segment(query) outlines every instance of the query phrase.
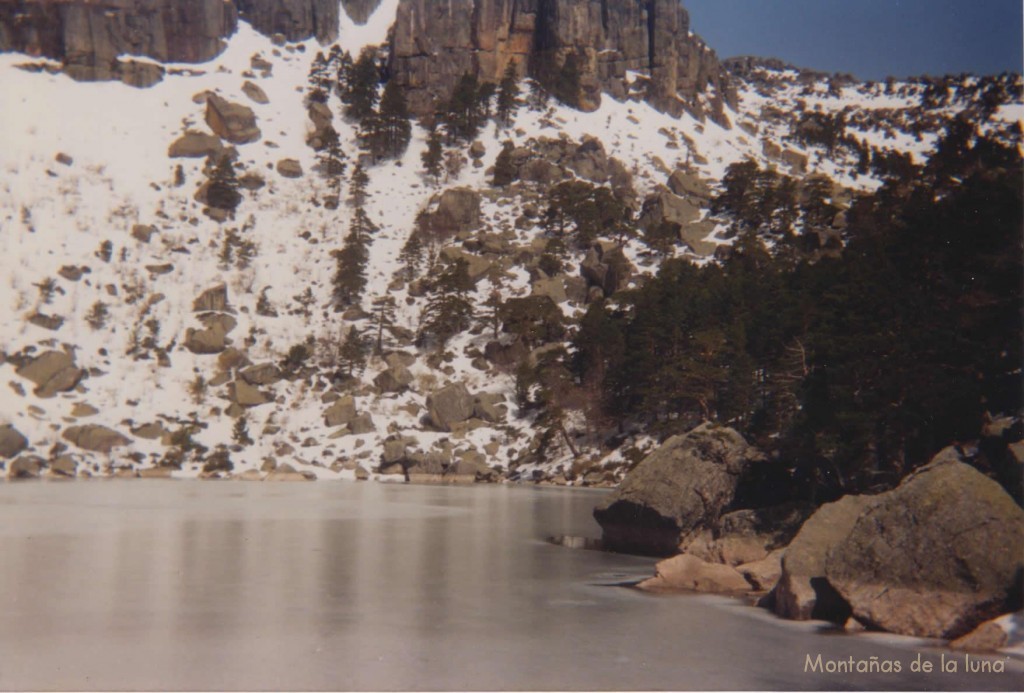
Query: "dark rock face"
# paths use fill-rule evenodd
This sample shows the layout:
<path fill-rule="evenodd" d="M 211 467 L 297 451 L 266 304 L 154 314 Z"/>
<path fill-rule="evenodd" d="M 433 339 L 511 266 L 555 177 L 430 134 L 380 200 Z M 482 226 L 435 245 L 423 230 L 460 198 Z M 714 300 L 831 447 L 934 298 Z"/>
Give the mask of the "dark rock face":
<path fill-rule="evenodd" d="M 626 70 L 649 73 L 652 82 L 647 97 L 655 106 L 668 112 L 681 113 L 683 106 L 676 96 L 691 100 L 713 83 L 730 99 L 727 76 L 713 52 L 689 32 L 689 15 L 677 0 L 453 0 L 441 4 L 431 0 L 402 0 L 398 10 L 391 50 L 392 71 L 403 86 L 409 88 L 409 106 L 418 114 L 430 113 L 435 99 L 446 99 L 462 73 L 474 72 L 481 81 L 497 82 L 512 59 L 516 61 L 520 74 L 528 73 L 545 82 L 553 79 L 571 53 L 580 65 L 581 108 L 597 108 L 603 90 L 620 99 L 626 96 Z"/>
<path fill-rule="evenodd" d="M 289 41 L 301 41 L 314 37 L 323 42 L 330 42 L 336 39 L 339 15 L 339 0 L 236 0 L 239 15 L 258 31 L 266 35 L 281 34 Z"/>
<path fill-rule="evenodd" d="M 233 3 L 220 0 L 182 0 L 172 3 L 165 0 L 108 0 L 101 2 L 42 0 L 23 0 L 0 4 L 0 51 L 16 51 L 63 61 L 68 74 L 77 79 L 88 80 L 122 79 L 125 67 L 116 59 L 123 54 L 141 55 L 165 62 L 202 62 L 215 57 L 224 48 L 223 38 L 231 35 L 237 27 L 237 12 Z M 128 74 L 130 81 L 140 82 L 137 75 Z"/>
<path fill-rule="evenodd" d="M 697 529 L 716 527 L 722 513 L 732 503 L 739 480 L 749 464 L 761 461 L 764 454 L 751 446 L 733 429 L 704 424 L 686 434 L 672 437 L 646 458 L 625 478 L 617 491 L 595 509 L 594 516 L 603 529 L 603 544 L 611 550 L 652 555 L 670 555 L 677 552 L 681 537 Z"/>
<path fill-rule="evenodd" d="M 940 453 L 934 461 L 904 480 L 896 490 L 880 495 L 861 515 L 849 533 L 830 553 L 824 568 L 827 580 L 851 606 L 853 614 L 862 623 L 892 632 L 923 637 L 955 638 L 967 633 L 988 619 L 1021 608 L 1024 556 L 1020 549 L 1024 536 L 1024 512 L 998 484 L 951 454 Z"/>
<path fill-rule="evenodd" d="M 341 4 L 346 14 L 357 24 L 364 25 L 380 4 L 381 0 L 341 0 Z"/>

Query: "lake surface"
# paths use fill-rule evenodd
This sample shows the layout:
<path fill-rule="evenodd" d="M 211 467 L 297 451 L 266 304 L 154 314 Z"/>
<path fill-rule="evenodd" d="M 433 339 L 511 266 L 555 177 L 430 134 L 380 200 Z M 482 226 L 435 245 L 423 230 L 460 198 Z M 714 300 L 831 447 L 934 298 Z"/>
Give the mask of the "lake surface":
<path fill-rule="evenodd" d="M 729 689 L 1022 689 L 1024 664 L 1010 659 L 1005 674 L 914 674 L 908 668 L 919 652 L 938 666 L 942 650 L 904 637 L 823 635 L 821 625 L 784 622 L 735 600 L 697 595 L 650 595 L 619 585 L 652 574 L 654 560 L 549 545 L 544 537 L 559 534 L 600 536 L 590 514 L 603 492 L 502 486 L 447 487 L 323 482 L 300 484 L 99 480 L 84 483 L 0 483 L 0 689 L 400 690 Z M 805 674 L 806 655 L 828 659 L 898 660 L 903 674 Z"/>

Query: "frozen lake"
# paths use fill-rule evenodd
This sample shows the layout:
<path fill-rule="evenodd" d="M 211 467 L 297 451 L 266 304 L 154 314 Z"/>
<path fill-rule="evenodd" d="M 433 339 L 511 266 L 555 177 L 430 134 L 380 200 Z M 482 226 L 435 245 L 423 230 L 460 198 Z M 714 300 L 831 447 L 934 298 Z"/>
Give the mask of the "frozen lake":
<path fill-rule="evenodd" d="M 1010 660 L 1005 673 L 963 674 L 963 654 L 945 654 L 960 661 L 961 674 L 910 672 L 918 653 L 939 665 L 942 650 L 907 638 L 825 634 L 821 624 L 787 623 L 732 599 L 691 595 L 653 596 L 618 584 L 652 574 L 654 560 L 553 546 L 543 541 L 549 534 L 600 536 L 590 512 L 603 492 L 499 486 L 447 487 L 325 482 L 289 484 L 229 482 L 85 481 L 62 483 L 0 483 L 0 689 L 202 689 L 206 690 L 585 689 L 1023 689 L 1024 663 Z M 806 656 L 829 660 L 886 660 L 902 662 L 902 674 L 805 674 Z"/>

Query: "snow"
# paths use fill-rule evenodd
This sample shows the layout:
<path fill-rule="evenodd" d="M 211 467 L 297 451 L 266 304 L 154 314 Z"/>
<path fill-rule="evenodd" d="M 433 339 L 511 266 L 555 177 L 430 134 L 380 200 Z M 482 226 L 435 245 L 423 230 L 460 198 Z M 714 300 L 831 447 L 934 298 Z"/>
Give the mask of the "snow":
<path fill-rule="evenodd" d="M 142 91 L 116 82 L 80 84 L 60 74 L 21 70 L 18 65 L 40 60 L 0 53 L 0 79 L 5 107 L 0 112 L 0 227 L 7 272 L 0 282 L 0 351 L 12 355 L 27 349 L 73 348 L 79 367 L 93 369 L 84 389 L 46 400 L 34 396 L 11 362 L 0 365 L 0 378 L 12 390 L 0 399 L 0 421 L 13 423 L 41 453 L 60 441 L 64 425 L 96 422 L 122 431 L 161 420 L 170 431 L 191 420 L 207 425 L 193 437 L 208 448 L 231 441 L 234 419 L 211 411 L 228 407 L 224 386 L 210 388 L 203 402 L 193 402 L 189 385 L 200 374 L 209 381 L 217 373 L 217 357 L 194 355 L 181 346 L 188 328 L 202 328 L 191 307 L 203 290 L 225 282 L 238 324 L 229 337 L 255 363 L 280 362 L 291 346 L 311 338 L 337 344 L 350 324 L 329 308 L 335 263 L 329 251 L 340 248 L 353 214 L 347 203 L 332 211 L 320 204 L 327 187 L 314 171 L 316 157 L 305 141 L 312 128 L 302 98 L 317 44 L 278 47 L 242 22 L 222 55 L 202 65 L 169 65 L 165 79 Z M 866 95 L 850 86 L 831 96 L 821 90 L 806 95 L 794 84 L 781 87 L 770 100 L 748 84 L 741 87 L 739 112 L 727 114 L 732 122 L 755 121 L 762 129 L 757 136 L 685 114 L 677 119 L 638 101 L 619 102 L 607 96 L 591 114 L 557 106 L 543 113 L 522 108 L 512 129 L 499 132 L 490 124 L 481 134 L 484 167 L 466 166 L 459 178 L 436 186 L 419 172 L 427 133 L 417 126 L 403 158 L 371 167 L 366 212 L 379 229 L 373 236 L 364 306 L 389 291 L 396 301 L 398 325 L 415 332 L 423 300 L 410 298 L 407 287 L 389 290 L 417 214 L 448 186 L 489 190 L 487 170 L 508 138 L 520 147 L 536 137 L 601 138 L 607 152 L 625 164 L 641 197 L 665 184 L 669 171 L 688 165 L 716 185 L 731 164 L 750 158 L 769 166 L 760 140 L 784 141 L 789 132 L 759 116 L 768 105 L 793 109 L 801 98 L 808 108 L 908 109 L 917 103 L 917 91 L 887 96 L 880 84 Z M 259 468 L 272 457 L 323 479 L 353 479 L 355 472 L 336 463 L 357 460 L 365 469 L 376 468 L 381 442 L 393 431 L 416 436 L 423 451 L 448 440 L 456 451 L 500 444 L 492 463 L 506 465 L 535 435 L 530 417 L 518 417 L 512 376 L 476 370 L 466 349 L 483 349 L 490 335 L 461 334 L 452 341 L 444 371 L 429 368 L 421 356 L 411 370 L 417 381 L 410 392 L 380 396 L 358 389 L 357 410 L 372 415 L 376 432 L 335 438 L 323 420 L 325 382 L 284 381 L 260 389 L 276 400 L 246 412 L 252 444 L 230 454 L 236 472 Z M 240 169 L 263 176 L 265 188 L 245 195 L 234 220 L 220 225 L 206 217 L 192 195 L 204 179 L 202 159 L 168 159 L 168 146 L 188 129 L 207 130 L 201 95 L 208 90 L 253 109 L 263 139 L 237 147 Z M 476 429 L 458 437 L 424 430 L 415 411 L 431 388 L 462 380 L 471 391 L 505 394 L 508 417 L 501 425 Z M 341 15 L 339 44 L 353 54 L 384 42 L 399 0 L 385 0 L 364 27 Z M 525 199 L 484 196 L 482 215 L 490 228 L 514 231 L 516 244 L 529 245 L 539 227 L 516 228 Z M 134 326 L 146 337 L 145 320 L 159 320 L 158 344 L 169 348 L 171 368 L 127 356 Z M 870 144 L 911 151 L 920 162 L 934 145 L 934 135 L 918 141 L 901 132 L 887 140 L 881 131 L 850 129 Z M 810 151 L 811 167 L 856 190 L 872 190 L 879 181 L 852 173 L 853 162 L 821 161 Z M 480 305 L 495 287 L 506 296 L 530 294 L 530 277 L 522 267 L 513 267 L 499 286 L 481 280 L 473 299 Z M 229 228 L 257 249 L 248 266 L 224 265 L 219 257 Z M 354 128 L 340 117 L 337 98 L 331 100 L 334 122 L 352 162 L 356 153 Z M 130 448 L 151 463 L 167 451 L 160 442 L 134 438 Z M 657 270 L 640 241 L 630 241 L 624 252 L 648 273 Z M 273 167 L 282 158 L 298 159 L 306 175 L 298 179 L 281 178 Z M 36 311 L 66 319 L 57 333 L 27 322 Z M 107 326 L 93 330 L 85 318 L 97 301 L 108 305 Z M 241 89 L 247 79 L 265 90 L 269 104 L 254 104 Z M 316 298 L 309 317 L 299 314 L 295 298 L 308 288 Z M 255 303 L 264 289 L 279 317 L 257 316 Z M 150 243 L 137 242 L 130 233 L 137 223 L 158 228 Z M 91 271 L 75 282 L 57 276 L 64 266 L 87 266 Z M 99 408 L 100 414 L 76 421 L 70 412 L 81 401 Z M 567 451 L 534 468 L 549 471 L 573 463 Z M 38 285 L 53 277 L 59 290 L 44 304 Z M 1020 121 L 1024 108 L 1017 105 L 1002 108 L 999 118 Z M 362 378 L 366 384 L 387 366 L 373 358 Z M 274 65 L 269 76 L 251 68 L 256 54 Z M 707 241 L 726 245 L 725 225 L 718 223 Z M 124 465 L 126 450 L 93 459 Z M 96 256 L 104 240 L 114 245 L 109 263 Z M 174 476 L 195 477 L 202 471 L 191 463 Z M 622 463 L 622 448 L 603 460 L 607 466 Z M 175 169 L 180 163 L 186 182 L 174 187 Z M 146 268 L 170 263 L 174 268 L 164 275 Z M 71 166 L 56 161 L 58 152 L 72 157 Z M 564 303 L 567 316 L 583 310 Z"/>

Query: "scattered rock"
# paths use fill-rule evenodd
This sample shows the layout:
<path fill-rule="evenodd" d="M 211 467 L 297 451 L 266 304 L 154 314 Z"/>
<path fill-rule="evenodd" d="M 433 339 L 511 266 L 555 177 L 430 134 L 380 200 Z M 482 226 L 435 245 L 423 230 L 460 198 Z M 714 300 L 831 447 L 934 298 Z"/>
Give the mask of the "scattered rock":
<path fill-rule="evenodd" d="M 55 155 L 55 161 L 65 166 L 71 166 L 74 161 L 72 157 L 62 152 L 60 152 Z"/>
<path fill-rule="evenodd" d="M 29 317 L 28 321 L 32 324 L 51 331 L 58 331 L 62 326 L 64 321 L 63 317 L 57 316 L 52 316 L 41 313 L 35 313 Z"/>
<path fill-rule="evenodd" d="M 972 467 L 957 460 L 955 451 L 948 449 L 906 479 L 895 490 L 881 494 L 862 513 L 850 532 L 839 541 L 828 557 L 825 574 L 829 582 L 850 605 L 854 615 L 865 624 L 891 632 L 923 637 L 958 638 L 990 618 L 1019 608 L 1024 581 L 1024 512 L 1001 486 Z"/>
<path fill-rule="evenodd" d="M 77 368 L 72 357 L 65 352 L 47 351 L 15 371 L 20 376 L 32 381 L 37 386 L 34 392 L 40 398 L 53 398 L 57 393 L 69 391 L 76 387 L 86 374 L 84 370 Z"/>
<path fill-rule="evenodd" d="M 656 567 L 656 576 L 642 582 L 637 586 L 642 589 L 655 591 L 660 590 L 676 589 L 715 593 L 748 591 L 750 586 L 746 579 L 732 567 L 703 561 L 693 556 L 683 554 L 659 562 Z"/>
<path fill-rule="evenodd" d="M 18 458 L 11 462 L 8 468 L 8 477 L 12 479 L 32 479 L 39 478 L 42 469 L 45 464 L 44 460 L 37 456 L 24 456 Z"/>
<path fill-rule="evenodd" d="M 776 549 L 763 559 L 756 561 L 739 565 L 736 569 L 750 584 L 755 590 L 764 591 L 771 590 L 777 583 L 782 573 L 781 561 L 786 549 Z"/>
<path fill-rule="evenodd" d="M 354 397 L 346 395 L 340 398 L 333 403 L 331 407 L 326 410 L 324 414 L 325 418 L 325 425 L 329 427 L 335 427 L 349 424 L 357 416 Z"/>
<path fill-rule="evenodd" d="M 156 227 L 151 225 L 137 224 L 133 225 L 131 233 L 132 237 L 140 242 L 148 244 L 151 240 L 152 235 L 157 231 Z"/>
<path fill-rule="evenodd" d="M 348 424 L 350 433 L 354 435 L 361 435 L 376 432 L 376 427 L 370 414 L 365 412 L 354 417 Z"/>
<path fill-rule="evenodd" d="M 260 139 L 261 133 L 256 124 L 256 116 L 250 107 L 228 101 L 212 93 L 207 95 L 206 104 L 206 121 L 213 132 L 225 140 L 234 144 L 244 144 L 254 142 Z"/>
<path fill-rule="evenodd" d="M 219 137 L 205 133 L 194 131 L 188 131 L 169 146 L 168 154 L 169 158 L 200 158 L 215 157 L 220 154 L 224 147 Z"/>
<path fill-rule="evenodd" d="M 780 616 L 794 620 L 821 619 L 843 624 L 850 614 L 850 608 L 825 578 L 825 563 L 829 552 L 847 537 L 862 512 L 873 502 L 868 496 L 846 496 L 838 501 L 821 506 L 805 523 L 787 548 L 782 560 L 782 573 L 774 591 L 774 610 Z"/>
<path fill-rule="evenodd" d="M 679 169 L 672 173 L 668 181 L 668 187 L 674 194 L 682 198 L 696 198 L 703 201 L 709 201 L 713 197 L 713 193 L 707 183 L 703 180 L 695 173 Z"/>
<path fill-rule="evenodd" d="M 256 386 L 268 386 L 277 383 L 281 378 L 281 371 L 277 366 L 271 363 L 265 363 L 248 367 L 239 372 L 239 376 L 248 384 Z"/>
<path fill-rule="evenodd" d="M 451 431 L 453 424 L 465 421 L 473 416 L 474 408 L 474 400 L 463 383 L 459 382 L 450 385 L 428 395 L 426 402 L 428 417 L 433 427 L 440 431 Z"/>
<path fill-rule="evenodd" d="M 480 225 L 480 211 L 481 199 L 479 193 L 469 188 L 453 188 L 446 191 L 441 195 L 437 210 L 432 216 L 433 224 L 439 228 L 442 228 L 453 234 L 465 231 L 470 231 L 478 229 Z"/>
<path fill-rule="evenodd" d="M 228 386 L 229 396 L 232 401 L 240 406 L 247 408 L 255 407 L 270 402 L 271 399 L 244 380 L 236 380 Z"/>
<path fill-rule="evenodd" d="M 242 84 L 242 92 L 254 102 L 261 105 L 265 105 L 269 103 L 269 99 L 264 90 L 260 87 L 252 82 L 247 80 Z"/>
<path fill-rule="evenodd" d="M 682 536 L 702 527 L 712 527 L 733 500 L 740 476 L 749 464 L 764 460 L 763 453 L 751 446 L 734 429 L 704 424 L 686 434 L 672 437 L 646 458 L 626 476 L 618 490 L 594 509 L 594 516 L 603 529 L 603 541 L 610 550 L 653 555 L 670 555 L 676 552 Z"/>
<path fill-rule="evenodd" d="M 11 424 L 7 424 L 0 426 L 0 457 L 5 458 L 10 458 L 14 457 L 23 451 L 28 447 L 28 439 L 23 435 Z"/>
<path fill-rule="evenodd" d="M 970 632 L 950 642 L 948 646 L 953 649 L 975 652 L 990 652 L 1001 649 L 1007 645 L 1009 640 L 1009 633 L 994 619 L 983 623 Z"/>
<path fill-rule="evenodd" d="M 76 418 L 86 418 L 98 414 L 99 410 L 95 407 L 83 402 L 78 402 L 72 407 L 71 415 Z"/>
<path fill-rule="evenodd" d="M 91 424 L 89 425 L 69 427 L 63 431 L 62 437 L 82 449 L 96 452 L 109 453 L 116 447 L 120 447 L 130 443 L 130 439 L 118 432 L 101 425 Z"/>
<path fill-rule="evenodd" d="M 289 158 L 278 160 L 276 167 L 277 172 L 282 176 L 288 178 L 299 178 L 303 176 L 303 170 L 301 164 L 298 160 Z"/>
<path fill-rule="evenodd" d="M 315 475 L 310 475 L 298 472 L 290 464 L 284 463 L 277 466 L 266 475 L 264 481 L 285 482 L 298 482 L 315 480 Z"/>
<path fill-rule="evenodd" d="M 77 463 L 71 455 L 60 455 L 50 461 L 50 472 L 51 476 L 66 478 L 74 478 L 77 473 Z"/>
<path fill-rule="evenodd" d="M 370 476 L 369 472 L 361 466 L 357 466 L 355 470 L 355 479 L 358 481 L 365 481 L 369 480 Z"/>
<path fill-rule="evenodd" d="M 414 377 L 408 369 L 398 362 L 376 376 L 373 383 L 383 392 L 388 393 L 397 393 L 406 390 L 414 381 Z"/>
<path fill-rule="evenodd" d="M 199 312 L 215 311 L 218 312 L 233 312 L 228 303 L 228 293 L 226 284 L 221 284 L 205 291 L 198 297 L 195 300 L 193 304 L 193 312 Z"/>

